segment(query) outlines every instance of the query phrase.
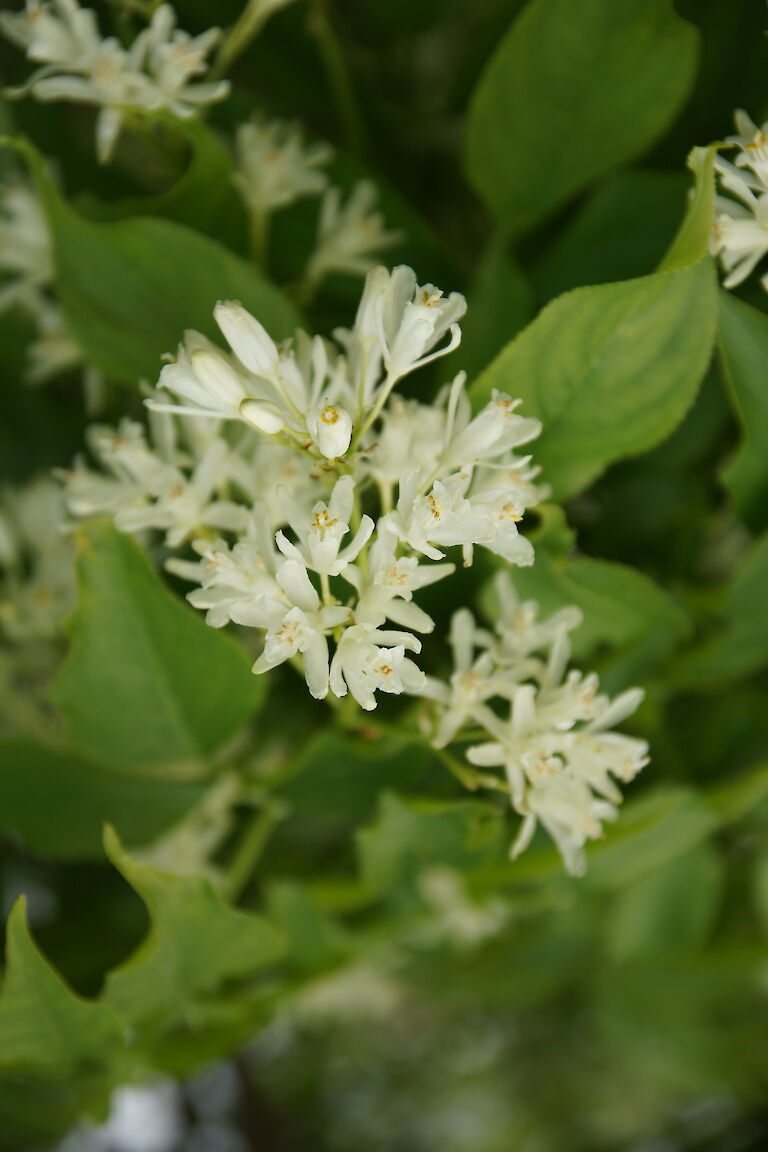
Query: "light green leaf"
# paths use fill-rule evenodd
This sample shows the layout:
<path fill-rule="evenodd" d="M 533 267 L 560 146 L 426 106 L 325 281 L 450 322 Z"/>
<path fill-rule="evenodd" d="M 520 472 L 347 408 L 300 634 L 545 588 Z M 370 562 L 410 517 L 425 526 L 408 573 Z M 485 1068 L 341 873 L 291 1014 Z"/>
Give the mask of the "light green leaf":
<path fill-rule="evenodd" d="M 717 146 L 695 147 L 687 158 L 687 165 L 694 175 L 694 187 L 684 219 L 676 236 L 660 265 L 660 270 L 673 270 L 689 266 L 704 258 L 709 251 L 714 215 L 715 189 L 714 164 L 717 153 Z"/>
<path fill-rule="evenodd" d="M 53 236 L 57 291 L 69 328 L 89 361 L 116 380 L 135 383 L 144 378 L 155 382 L 163 353 L 174 353 L 185 329 L 195 328 L 213 338 L 221 338 L 212 317 L 218 299 L 238 299 L 253 312 L 276 339 L 287 337 L 299 323 L 294 308 L 277 288 L 267 282 L 257 270 L 214 241 L 170 220 L 143 218 L 98 224 L 80 217 L 62 200 L 38 153 L 28 143 L 16 141 L 30 167 Z"/>
<path fill-rule="evenodd" d="M 346 937 L 338 925 L 320 909 L 306 885 L 288 881 L 278 881 L 269 885 L 266 895 L 267 910 L 271 920 L 286 937 L 289 943 L 289 963 L 303 973 L 320 970 L 338 960 L 347 949 Z"/>
<path fill-rule="evenodd" d="M 51 967 L 33 942 L 27 926 L 24 899 L 19 898 L 8 919 L 6 944 L 7 964 L 0 1003 L 0 1070 L 68 1082 L 73 1097 L 79 1096 L 85 1106 L 94 1107 L 101 1094 L 108 1089 L 118 1053 L 123 1049 L 123 1024 L 110 1006 L 85 1000 L 75 995 Z"/>
<path fill-rule="evenodd" d="M 54 682 L 53 695 L 63 715 L 66 736 L 78 751 L 101 762 L 132 768 L 156 765 L 200 766 L 244 725 L 257 708 L 263 686 L 251 674 L 246 653 L 231 637 L 208 627 L 200 616 L 168 591 L 137 544 L 107 522 L 91 522 L 78 530 L 78 603 L 68 625 L 72 646 Z"/>
<path fill-rule="evenodd" d="M 383 894 L 413 880 L 421 869 L 433 863 L 445 863 L 461 868 L 476 866 L 489 856 L 497 854 L 502 841 L 503 821 L 500 810 L 490 804 L 478 801 L 440 802 L 402 797 L 386 792 L 380 799 L 376 823 L 358 832 L 357 841 L 362 878 L 372 891 Z"/>
<path fill-rule="evenodd" d="M 700 948 L 711 931 L 722 893 L 724 874 L 723 861 L 717 849 L 710 843 L 702 842 L 684 855 L 678 856 L 619 892 L 606 925 L 606 940 L 608 951 L 614 960 L 623 961 L 642 955 L 692 951 Z"/>
<path fill-rule="evenodd" d="M 494 387 L 523 399 L 523 414 L 542 419 L 543 434 L 532 446 L 534 457 L 558 499 L 573 495 L 598 477 L 614 461 L 641 453 L 662 441 L 680 422 L 693 401 L 708 364 L 715 333 L 717 298 L 714 271 L 709 258 L 688 268 L 621 283 L 577 289 L 551 302 L 474 383 L 471 394 L 476 405 L 484 404 Z"/>
<path fill-rule="evenodd" d="M 115 825 L 123 839 L 130 845 L 144 844 L 158 836 L 182 817 L 202 797 L 203 789 L 199 784 L 148 777 L 108 770 L 66 751 L 60 751 L 23 737 L 11 737 L 0 741 L 0 827 L 18 837 L 29 851 L 54 859 L 103 859 L 102 827 L 105 820 Z"/>
<path fill-rule="evenodd" d="M 531 0 L 510 28 L 484 71 L 471 103 L 466 146 L 466 165 L 470 178 L 503 228 L 513 231 L 533 224 L 602 174 L 642 154 L 664 131 L 681 107 L 691 87 L 697 60 L 698 32 L 677 16 L 670 0 Z"/>
<path fill-rule="evenodd" d="M 752 527 L 763 528 L 768 524 L 768 316 L 723 290 L 720 303 L 719 352 L 724 377 L 742 428 L 742 441 L 733 458 L 723 470 L 723 479 L 733 497 L 737 510 Z"/>
<path fill-rule="evenodd" d="M 263 917 L 233 909 L 223 902 L 208 879 L 202 876 L 174 876 L 137 863 L 125 852 L 113 830 L 107 829 L 104 842 L 107 855 L 146 904 L 151 923 L 150 932 L 134 954 L 108 976 L 104 1000 L 121 1011 L 129 1022 L 156 1037 L 181 1020 L 192 1026 L 198 1006 L 200 1023 L 206 1023 L 205 1004 L 228 980 L 256 978 L 284 955 L 284 940 Z"/>
<path fill-rule="evenodd" d="M 722 608 L 720 626 L 713 636 L 680 657 L 670 675 L 672 684 L 679 689 L 707 689 L 748 675 L 768 665 L 768 614 L 765 609 L 766 593 L 768 586 L 768 535 L 764 535 L 752 548 L 740 566 L 725 596 Z"/>

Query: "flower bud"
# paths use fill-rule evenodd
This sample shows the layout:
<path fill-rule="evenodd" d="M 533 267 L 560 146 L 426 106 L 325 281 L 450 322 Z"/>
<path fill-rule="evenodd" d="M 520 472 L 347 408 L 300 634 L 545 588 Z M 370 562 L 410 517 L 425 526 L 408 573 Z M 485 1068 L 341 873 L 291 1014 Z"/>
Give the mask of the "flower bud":
<path fill-rule="evenodd" d="M 322 454 L 329 459 L 336 459 L 344 455 L 349 447 L 352 431 L 352 418 L 344 408 L 327 404 L 314 411 L 308 422 L 309 430 L 316 445 Z"/>
<path fill-rule="evenodd" d="M 274 404 L 270 402 L 251 399 L 244 399 L 239 406 L 239 414 L 244 421 L 266 435 L 276 435 L 285 427 L 285 419 L 281 410 Z"/>
<path fill-rule="evenodd" d="M 278 358 L 278 349 L 264 328 L 240 303 L 236 302 L 218 302 L 214 311 L 215 318 L 223 334 L 237 357 L 244 366 L 255 375 L 270 378 L 275 374 Z"/>
<path fill-rule="evenodd" d="M 223 357 L 207 349 L 199 349 L 191 353 L 190 360 L 194 373 L 200 383 L 217 403 L 225 407 L 237 407 L 245 393 L 242 381 L 237 373 Z"/>

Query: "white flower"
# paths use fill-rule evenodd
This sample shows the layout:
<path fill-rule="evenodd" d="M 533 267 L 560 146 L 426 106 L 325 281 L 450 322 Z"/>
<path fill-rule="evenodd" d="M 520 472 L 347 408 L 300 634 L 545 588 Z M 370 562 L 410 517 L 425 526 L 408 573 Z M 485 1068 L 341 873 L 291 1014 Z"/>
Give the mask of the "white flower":
<path fill-rule="evenodd" d="M 203 527 L 209 527 L 221 531 L 243 531 L 248 525 L 249 517 L 247 509 L 230 501 L 217 499 L 216 494 L 226 476 L 225 464 L 229 450 L 225 441 L 214 438 L 188 477 L 181 471 L 169 465 L 158 473 L 146 491 L 146 502 L 119 508 L 114 514 L 115 525 L 121 530 L 128 532 L 142 532 L 148 529 L 159 529 L 165 531 L 165 542 L 170 547 L 177 547 Z"/>
<path fill-rule="evenodd" d="M 399 379 L 435 358 L 446 354 L 456 348 L 460 342 L 461 334 L 457 321 L 466 313 L 466 299 L 456 291 L 446 297 L 441 290 L 430 284 L 418 285 L 413 270 L 405 266 L 397 266 L 393 271 L 386 286 L 381 293 L 379 319 L 381 330 L 384 363 L 390 378 Z M 447 344 L 435 352 L 436 347 L 447 333 L 450 337 Z"/>
<path fill-rule="evenodd" d="M 344 408 L 328 403 L 324 403 L 309 413 L 307 423 L 308 430 L 320 452 L 328 459 L 336 459 L 344 456 L 350 444 L 352 432 L 352 418 Z"/>
<path fill-rule="evenodd" d="M 236 151 L 238 167 L 233 179 L 249 210 L 257 215 L 263 215 L 290 204 L 302 197 L 319 195 L 327 187 L 328 177 L 322 169 L 332 158 L 332 149 L 324 144 L 305 145 L 301 128 L 281 121 L 266 121 L 256 118 L 250 122 L 240 125 L 236 134 Z"/>
<path fill-rule="evenodd" d="M 315 251 L 307 264 L 306 275 L 308 283 L 317 284 L 333 272 L 364 276 L 375 262 L 375 257 L 381 249 L 396 243 L 400 238 L 400 233 L 387 231 L 381 214 L 373 210 L 377 197 L 374 185 L 367 181 L 359 181 L 343 205 L 341 191 L 334 187 L 326 191 L 321 206 Z"/>
<path fill-rule="evenodd" d="M 470 405 L 464 389 L 465 374 L 461 372 L 452 385 L 445 447 L 440 463 L 445 469 L 461 468 L 507 454 L 540 435 L 542 426 L 540 420 L 518 416 L 516 410 L 522 402 L 494 389 L 490 400 L 476 416 L 472 417 Z"/>
<path fill-rule="evenodd" d="M 254 665 L 253 672 L 260 674 L 273 668 L 298 654 L 302 654 L 305 679 L 312 696 L 320 700 L 327 695 L 329 683 L 329 657 L 327 632 L 345 623 L 349 617 L 348 609 L 338 606 L 322 606 L 319 596 L 310 581 L 304 566 L 296 561 L 288 560 L 277 570 L 277 581 L 285 596 L 287 604 L 265 602 L 261 625 L 267 628 L 263 652 Z"/>
<path fill-rule="evenodd" d="M 396 538 L 382 528 L 369 552 L 367 576 L 359 567 L 351 565 L 343 572 L 344 577 L 358 592 L 359 600 L 355 610 L 356 622 L 379 626 L 386 618 L 411 631 L 426 633 L 433 631 L 434 623 L 430 616 L 413 602 L 413 592 L 451 575 L 455 569 L 453 564 L 420 564 L 415 557 L 396 556 Z"/>
<path fill-rule="evenodd" d="M 487 642 L 486 634 L 478 630 L 472 614 L 466 608 L 455 612 L 451 622 L 450 637 L 454 669 L 448 684 L 428 676 L 421 694 L 439 705 L 439 720 L 433 743 L 441 749 L 452 741 L 469 720 L 486 723 L 491 715 L 486 702 L 504 691 L 504 681 L 495 674 L 493 658 L 488 651 L 482 651 L 476 657 L 474 648 Z"/>
<path fill-rule="evenodd" d="M 408 632 L 379 630 L 370 624 L 355 624 L 345 630 L 337 646 L 331 665 L 330 686 L 336 696 L 344 697 L 348 690 L 363 710 L 373 710 L 376 706 L 375 692 L 419 694 L 425 682 L 424 674 L 405 654 L 407 649 L 418 653 L 421 648 L 420 642 Z"/>
<path fill-rule="evenodd" d="M 311 518 L 286 495 L 288 523 L 299 540 L 298 546 L 290 541 L 281 530 L 276 535 L 277 545 L 286 557 L 300 562 L 316 572 L 333 576 L 339 575 L 355 559 L 370 537 L 374 528 L 374 521 L 367 515 L 362 516 L 357 530 L 349 543 L 341 547 L 344 537 L 349 533 L 354 501 L 354 482 L 351 476 L 343 476 L 336 483 L 328 503 L 320 501 L 313 506 Z"/>
<path fill-rule="evenodd" d="M 0 633 L 15 643 L 55 638 L 59 634 L 62 618 L 73 605 L 75 593 L 74 554 L 71 538 L 63 534 L 64 511 L 61 490 L 53 480 L 41 477 L 22 488 L 0 492 Z"/>
<path fill-rule="evenodd" d="M 471 473 L 458 473 L 435 482 L 425 495 L 420 492 L 420 469 L 412 469 L 403 476 L 400 485 L 396 510 L 384 517 L 384 526 L 415 550 L 435 560 L 443 559 L 444 554 L 440 547 L 491 542 L 494 536 L 494 528 L 489 515 L 475 509 L 466 496 L 471 480 Z"/>
<path fill-rule="evenodd" d="M 102 163 L 110 158 L 128 109 L 150 112 L 166 108 L 179 117 L 193 116 L 199 107 L 222 99 L 230 89 L 227 81 L 205 84 L 191 82 L 206 70 L 206 58 L 219 36 L 217 28 L 195 37 L 175 29 L 175 14 L 168 4 L 155 9 L 150 26 L 140 33 L 127 51 L 113 38 L 101 39 L 94 12 L 80 8 L 75 0 L 27 0 L 26 13 L 2 16 L 0 30 L 26 50 L 28 58 L 43 65 L 15 95 L 31 92 L 40 100 L 85 102 L 102 106 L 97 122 L 97 152 Z"/>
<path fill-rule="evenodd" d="M 202 585 L 187 595 L 188 600 L 198 609 L 207 610 L 206 621 L 211 627 L 222 627 L 231 621 L 247 626 L 257 626 L 264 617 L 265 602 L 280 602 L 281 590 L 275 578 L 275 555 L 267 527 L 264 508 L 256 508 L 248 535 L 230 547 L 224 540 L 218 539 L 212 544 L 202 540 L 195 541 L 192 546 L 201 559 L 197 563 L 173 558 L 165 563 L 169 571 Z"/>
<path fill-rule="evenodd" d="M 35 311 L 41 295 L 37 290 L 50 284 L 54 273 L 51 240 L 42 206 L 27 181 L 15 180 L 0 187 L 0 270 L 11 274 L 13 278 L 0 289 L 0 311 L 17 301 L 31 311 Z"/>

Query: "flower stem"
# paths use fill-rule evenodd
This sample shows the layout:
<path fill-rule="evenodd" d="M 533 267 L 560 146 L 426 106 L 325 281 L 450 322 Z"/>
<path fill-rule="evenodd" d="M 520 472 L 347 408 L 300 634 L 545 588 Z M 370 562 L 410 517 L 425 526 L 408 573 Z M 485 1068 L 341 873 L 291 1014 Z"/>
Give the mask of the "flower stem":
<path fill-rule="evenodd" d="M 347 64 L 339 41 L 328 14 L 329 0 L 312 0 L 307 28 L 314 39 L 334 99 L 341 128 L 346 147 L 350 154 L 358 158 L 363 154 L 365 132 L 361 113 Z"/>
<path fill-rule="evenodd" d="M 229 865 L 221 887 L 222 893 L 229 902 L 236 902 L 246 887 L 260 859 L 274 829 L 284 815 L 279 806 L 273 804 L 256 811 L 250 818 L 249 823 Z"/>
<path fill-rule="evenodd" d="M 228 31 L 221 44 L 215 61 L 209 75 L 210 81 L 219 80 L 225 76 L 239 56 L 244 52 L 259 33 L 268 20 L 271 13 L 270 7 L 261 0 L 249 0 L 236 22 Z"/>

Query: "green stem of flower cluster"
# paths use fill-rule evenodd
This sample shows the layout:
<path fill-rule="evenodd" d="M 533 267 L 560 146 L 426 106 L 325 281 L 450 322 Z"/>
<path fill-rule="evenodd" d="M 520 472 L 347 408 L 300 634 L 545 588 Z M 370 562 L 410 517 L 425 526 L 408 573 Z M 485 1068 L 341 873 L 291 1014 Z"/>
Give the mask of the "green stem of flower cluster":
<path fill-rule="evenodd" d="M 276 804 L 259 809 L 251 816 L 247 827 L 230 863 L 222 883 L 222 893 L 227 900 L 234 903 L 241 896 L 252 876 L 274 829 L 284 816 Z"/>
<path fill-rule="evenodd" d="M 229 30 L 222 42 L 215 61 L 209 75 L 210 80 L 217 80 L 224 77 L 238 58 L 256 37 L 269 18 L 270 13 L 264 9 L 263 0 L 250 0 L 235 23 Z"/>
<path fill-rule="evenodd" d="M 308 23 L 310 33 L 314 39 L 334 100 L 346 148 L 353 156 L 360 157 L 364 149 L 364 125 L 357 98 L 344 54 L 328 14 L 329 0 L 312 0 Z"/>

